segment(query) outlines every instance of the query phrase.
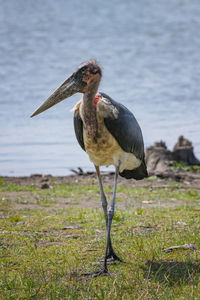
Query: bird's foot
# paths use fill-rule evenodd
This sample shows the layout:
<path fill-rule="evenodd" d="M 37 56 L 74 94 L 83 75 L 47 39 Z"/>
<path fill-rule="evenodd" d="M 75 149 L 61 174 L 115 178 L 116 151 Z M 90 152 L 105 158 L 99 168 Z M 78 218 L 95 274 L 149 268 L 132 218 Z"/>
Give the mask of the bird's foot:
<path fill-rule="evenodd" d="M 107 262 L 119 261 L 125 263 L 125 261 L 123 260 L 118 256 L 117 255 L 114 251 L 115 250 L 111 249 L 106 257 Z"/>
<path fill-rule="evenodd" d="M 111 274 L 109 273 L 107 268 L 105 267 L 103 267 L 103 268 L 99 270 L 86 273 L 81 274 L 84 276 L 90 276 L 94 277 L 103 276 L 110 276 Z"/>

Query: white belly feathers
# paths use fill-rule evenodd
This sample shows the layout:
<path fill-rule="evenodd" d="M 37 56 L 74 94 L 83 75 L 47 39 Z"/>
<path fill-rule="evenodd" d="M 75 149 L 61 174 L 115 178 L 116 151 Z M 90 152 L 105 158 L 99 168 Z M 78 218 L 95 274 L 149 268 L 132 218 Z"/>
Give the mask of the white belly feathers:
<path fill-rule="evenodd" d="M 105 136 L 100 136 L 97 140 L 97 142 L 93 142 L 88 135 L 87 135 L 85 130 L 84 129 L 83 135 L 84 139 L 84 143 L 86 151 L 89 156 L 90 160 L 97 166 L 102 166 L 117 165 L 119 161 L 121 162 L 120 167 L 120 172 L 121 172 L 125 169 L 131 170 L 136 168 L 140 166 L 141 162 L 140 160 L 136 158 L 134 154 L 125 152 L 125 151 L 121 149 L 121 148 L 115 139 L 108 131 L 104 125 L 105 132 Z"/>

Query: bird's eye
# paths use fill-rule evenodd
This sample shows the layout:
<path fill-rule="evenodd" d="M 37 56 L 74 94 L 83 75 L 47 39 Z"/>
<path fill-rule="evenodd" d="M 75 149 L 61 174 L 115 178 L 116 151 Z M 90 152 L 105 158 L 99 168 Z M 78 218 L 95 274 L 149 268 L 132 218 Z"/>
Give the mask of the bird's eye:
<path fill-rule="evenodd" d="M 84 73 L 86 71 L 87 67 L 85 66 L 81 68 L 81 72 Z"/>

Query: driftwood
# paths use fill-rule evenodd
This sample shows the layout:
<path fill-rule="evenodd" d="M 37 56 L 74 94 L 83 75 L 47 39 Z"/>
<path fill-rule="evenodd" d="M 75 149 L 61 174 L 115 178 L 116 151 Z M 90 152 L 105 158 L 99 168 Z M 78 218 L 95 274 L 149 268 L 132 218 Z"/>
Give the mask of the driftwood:
<path fill-rule="evenodd" d="M 173 160 L 178 161 L 182 161 L 188 164 L 189 165 L 200 165 L 200 161 L 196 158 L 193 152 L 193 149 L 192 142 L 191 142 L 183 137 L 184 136 L 180 136 L 177 143 L 175 145 L 172 152 Z"/>
<path fill-rule="evenodd" d="M 160 142 L 156 142 L 155 141 L 154 146 L 150 146 L 150 147 L 146 149 L 146 162 L 148 170 L 148 172 L 153 173 L 162 173 L 168 170 L 169 168 L 169 162 L 172 161 L 172 154 L 167 148 L 165 142 L 161 141 Z"/>
<path fill-rule="evenodd" d="M 173 161 L 181 161 L 189 165 L 200 165 L 200 161 L 196 158 L 193 152 L 193 147 L 191 142 L 182 136 L 180 136 L 172 151 L 168 150 L 166 146 L 165 142 L 162 141 L 154 143 L 154 145 L 146 149 L 146 161 L 149 175 L 156 175 L 162 178 L 172 178 L 178 181 L 184 178 L 190 180 L 199 178 L 200 174 L 195 174 L 187 172 L 179 171 L 174 170 L 171 168 Z"/>
<path fill-rule="evenodd" d="M 94 171 L 84 171 L 81 167 L 77 167 L 77 169 L 70 169 L 70 171 L 76 175 L 81 176 L 89 176 L 93 175 L 96 176 L 96 172 Z M 113 175 L 114 175 L 115 172 L 113 171 L 102 171 L 101 174 L 102 175 L 108 176 Z"/>
<path fill-rule="evenodd" d="M 168 248 L 162 249 L 162 251 L 166 251 L 166 252 L 175 250 L 179 249 L 188 250 L 195 250 L 199 247 L 195 244 L 189 243 L 189 244 L 174 246 L 172 246 Z"/>

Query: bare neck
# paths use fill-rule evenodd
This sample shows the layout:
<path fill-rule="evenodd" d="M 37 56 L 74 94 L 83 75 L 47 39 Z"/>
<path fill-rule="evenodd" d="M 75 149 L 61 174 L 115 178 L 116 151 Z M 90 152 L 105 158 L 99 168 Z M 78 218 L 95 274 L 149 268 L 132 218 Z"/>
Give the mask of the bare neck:
<path fill-rule="evenodd" d="M 98 126 L 96 114 L 96 108 L 94 103 L 94 99 L 98 88 L 99 82 L 96 81 L 92 83 L 88 89 L 83 95 L 83 99 L 82 114 L 84 126 L 90 136 L 95 139 L 97 135 L 98 130 Z"/>

